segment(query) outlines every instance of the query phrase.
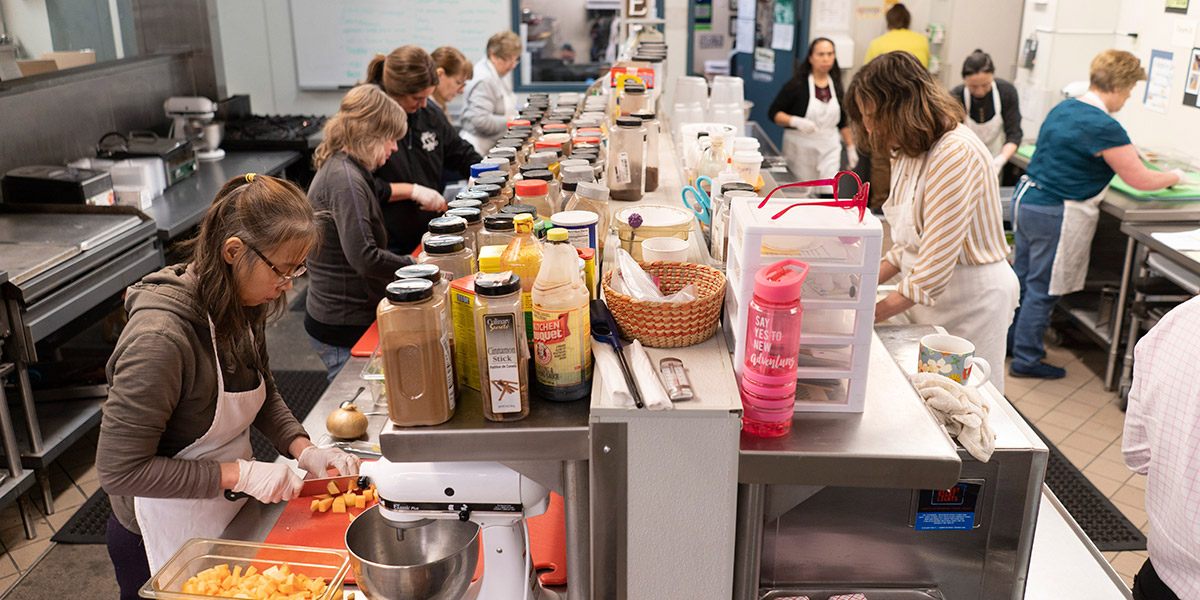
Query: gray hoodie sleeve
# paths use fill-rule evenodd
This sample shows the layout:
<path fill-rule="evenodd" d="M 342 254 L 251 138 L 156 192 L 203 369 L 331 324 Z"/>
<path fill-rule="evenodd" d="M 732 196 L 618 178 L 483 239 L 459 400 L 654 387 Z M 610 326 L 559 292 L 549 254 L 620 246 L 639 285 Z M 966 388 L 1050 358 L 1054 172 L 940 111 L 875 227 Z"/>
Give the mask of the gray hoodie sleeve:
<path fill-rule="evenodd" d="M 158 331 L 145 331 L 117 347 L 109 364 L 111 386 L 104 407 L 96 459 L 98 477 L 103 488 L 112 496 L 132 496 L 170 498 L 210 498 L 220 494 L 220 467 L 216 461 L 175 459 L 156 455 L 160 441 L 182 395 L 182 390 L 190 388 L 195 377 L 196 363 L 187 344 Z"/>
<path fill-rule="evenodd" d="M 339 182 L 330 190 L 339 195 L 330 205 L 343 254 L 355 272 L 363 276 L 390 282 L 396 270 L 413 262 L 412 257 L 395 254 L 386 249 L 386 231 L 383 226 L 382 214 L 372 183 L 354 171 L 348 163 L 343 162 L 340 167 L 341 172 L 332 174 Z"/>

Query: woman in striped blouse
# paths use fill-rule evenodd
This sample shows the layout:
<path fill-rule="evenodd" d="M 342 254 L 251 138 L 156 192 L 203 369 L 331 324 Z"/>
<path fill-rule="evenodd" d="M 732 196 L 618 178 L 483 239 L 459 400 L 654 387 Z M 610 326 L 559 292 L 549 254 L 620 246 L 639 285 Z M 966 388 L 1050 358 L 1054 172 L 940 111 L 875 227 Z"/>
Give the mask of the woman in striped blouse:
<path fill-rule="evenodd" d="M 902 314 L 911 322 L 943 326 L 950 333 L 970 340 L 976 347 L 975 355 L 990 362 L 992 383 L 1003 392 L 1006 333 L 1018 301 L 1019 283 L 1006 258 L 1008 251 L 1003 232 L 998 184 L 988 149 L 964 123 L 964 109 L 934 81 L 914 55 L 899 51 L 885 54 L 866 64 L 855 76 L 847 92 L 847 108 L 856 136 L 878 156 L 891 156 L 891 192 L 883 207 L 894 244 L 880 262 L 880 283 L 901 274 L 898 288 L 876 304 L 876 322 Z"/>

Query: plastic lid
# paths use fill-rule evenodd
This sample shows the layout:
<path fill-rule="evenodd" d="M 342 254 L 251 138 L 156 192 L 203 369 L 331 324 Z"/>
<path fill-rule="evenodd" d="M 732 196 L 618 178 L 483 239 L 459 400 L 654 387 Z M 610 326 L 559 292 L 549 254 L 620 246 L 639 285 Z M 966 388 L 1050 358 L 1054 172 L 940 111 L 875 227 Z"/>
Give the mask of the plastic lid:
<path fill-rule="evenodd" d="M 551 218 L 552 224 L 559 227 L 580 227 L 597 223 L 599 218 L 597 214 L 593 212 L 584 210 L 574 210 L 555 213 Z"/>
<path fill-rule="evenodd" d="M 732 159 L 734 161 L 742 163 L 762 163 L 763 157 L 761 153 L 757 151 L 744 150 L 742 151 L 738 151 L 733 154 Z"/>
<path fill-rule="evenodd" d="M 474 289 L 477 294 L 490 297 L 505 296 L 521 290 L 521 279 L 518 275 L 509 271 L 505 271 L 498 273 L 481 273 L 476 275 L 474 283 Z"/>
<path fill-rule="evenodd" d="M 492 198 L 499 196 L 502 190 L 501 186 L 493 184 L 476 184 L 470 189 L 472 190 L 485 192 Z"/>
<path fill-rule="evenodd" d="M 386 288 L 386 295 L 389 301 L 397 303 L 416 302 L 424 300 L 432 297 L 434 284 L 432 282 L 422 279 L 401 279 L 388 284 Z"/>
<path fill-rule="evenodd" d="M 515 119 L 517 120 L 512 120 L 507 122 L 507 127 L 511 128 L 517 126 L 527 126 L 532 124 L 527 120 L 519 119 Z"/>
<path fill-rule="evenodd" d="M 755 283 L 753 295 L 764 300 L 777 303 L 790 303 L 799 300 L 803 283 L 809 268 L 807 263 L 794 259 L 786 259 L 771 264 L 759 269 L 755 276 Z"/>
<path fill-rule="evenodd" d="M 742 181 L 736 181 L 734 182 L 728 182 L 721 185 L 721 190 L 722 194 L 732 191 L 746 191 L 753 192 L 755 187 Z"/>
<path fill-rule="evenodd" d="M 585 159 L 571 158 L 560 161 L 560 168 L 564 170 L 570 167 L 575 166 L 588 166 L 589 162 Z"/>
<path fill-rule="evenodd" d="M 439 267 L 433 264 L 424 263 L 420 264 L 407 265 L 395 271 L 395 275 L 396 279 L 422 279 L 427 280 L 436 284 L 441 281 L 441 271 Z"/>
<path fill-rule="evenodd" d="M 514 231 L 513 215 L 509 213 L 497 213 L 484 217 L 484 229 L 490 231 Z"/>
<path fill-rule="evenodd" d="M 526 204 L 511 204 L 502 209 L 502 212 L 513 215 L 528 214 L 532 218 L 537 216 L 537 210 L 535 206 Z M 516 218 L 514 215 L 514 221 L 515 223 Z"/>
<path fill-rule="evenodd" d="M 511 161 L 505 157 L 489 157 L 482 160 L 483 164 L 496 164 L 499 171 L 508 171 L 510 167 Z"/>
<path fill-rule="evenodd" d="M 522 147 L 524 143 L 523 139 L 515 138 L 505 138 L 498 140 L 495 146 L 498 148 L 505 148 L 505 147 L 514 149 Z"/>
<path fill-rule="evenodd" d="M 428 231 L 432 234 L 456 234 L 465 231 L 467 227 L 467 221 L 461 217 L 457 216 L 443 216 L 430 220 L 428 226 Z"/>
<path fill-rule="evenodd" d="M 581 183 L 594 181 L 594 173 L 593 168 L 584 161 L 584 165 L 573 165 L 562 169 L 563 183 Z"/>
<path fill-rule="evenodd" d="M 624 88 L 627 93 L 642 94 L 646 92 L 646 88 L 644 85 L 635 83 L 627 83 Z"/>
<path fill-rule="evenodd" d="M 476 179 L 476 185 L 498 185 L 502 187 L 506 184 L 510 176 L 507 171 L 491 171 L 482 175 Z"/>
<path fill-rule="evenodd" d="M 481 222 L 482 216 L 481 210 L 477 207 L 455 207 L 448 210 L 445 214 L 464 219 L 468 224 L 472 224 Z"/>
<path fill-rule="evenodd" d="M 540 180 L 546 182 L 552 181 L 555 177 L 553 173 L 549 170 L 543 169 L 529 171 L 524 174 L 525 180 Z"/>
<path fill-rule="evenodd" d="M 547 232 L 546 239 L 551 242 L 566 242 L 570 239 L 566 229 L 559 227 L 552 227 Z"/>
<path fill-rule="evenodd" d="M 495 147 L 488 151 L 489 157 L 508 157 L 515 156 L 516 150 L 512 148 L 504 147 Z"/>
<path fill-rule="evenodd" d="M 514 226 L 517 232 L 532 232 L 534 223 L 533 216 L 525 213 L 515 215 L 514 220 Z"/>
<path fill-rule="evenodd" d="M 507 247 L 506 245 L 488 245 L 479 247 L 479 253 L 477 258 L 478 262 L 479 271 L 486 273 L 497 273 L 503 270 L 502 260 L 502 256 Z"/>
<path fill-rule="evenodd" d="M 519 166 L 519 172 L 523 175 L 531 171 L 544 170 L 544 167 L 527 163 Z"/>
<path fill-rule="evenodd" d="M 564 123 L 548 123 L 543 126 L 543 131 L 559 131 L 564 132 L 569 130 L 569 126 Z"/>
<path fill-rule="evenodd" d="M 621 127 L 640 127 L 642 124 L 642 119 L 635 117 L 620 117 L 616 119 L 616 124 Z"/>
<path fill-rule="evenodd" d="M 422 245 L 426 254 L 435 255 L 449 254 L 463 250 L 465 247 L 465 239 L 459 235 L 438 235 L 427 238 Z M 454 218 L 462 220 L 458 216 Z"/>
<path fill-rule="evenodd" d="M 495 164 L 481 163 L 477 163 L 470 166 L 470 174 L 472 178 L 476 178 L 481 174 L 488 171 L 493 171 L 498 169 L 499 165 Z"/>
<path fill-rule="evenodd" d="M 589 198 L 601 200 L 608 200 L 609 196 L 609 191 L 607 187 L 601 184 L 592 182 L 583 182 L 578 184 L 576 191 L 576 195 L 583 195 Z"/>
<path fill-rule="evenodd" d="M 574 140 L 574 144 L 594 144 L 599 145 L 601 141 L 599 137 L 593 136 L 577 136 Z"/>
<path fill-rule="evenodd" d="M 543 196 L 547 194 L 548 190 L 547 181 L 536 178 L 532 178 L 532 174 L 526 176 L 531 178 L 517 182 L 515 186 L 516 195 L 519 197 L 538 196 Z M 548 170 L 544 173 L 550 173 Z"/>
<path fill-rule="evenodd" d="M 479 210 L 483 204 L 481 200 L 475 199 L 457 199 L 448 203 L 447 205 L 449 209 L 469 208 Z M 451 214 L 448 210 L 446 214 Z M 467 222 L 470 222 L 469 218 Z"/>
<path fill-rule="evenodd" d="M 631 116 L 640 118 L 644 121 L 652 120 L 656 118 L 656 113 L 651 110 L 645 110 L 632 113 Z"/>
<path fill-rule="evenodd" d="M 463 191 L 457 194 L 455 198 L 457 200 L 474 200 L 484 204 L 488 203 L 490 199 L 489 193 L 485 191 L 476 189 L 472 189 Z"/>
<path fill-rule="evenodd" d="M 561 145 L 553 147 L 542 148 L 530 155 L 530 162 L 548 165 L 558 161 L 562 155 Z"/>

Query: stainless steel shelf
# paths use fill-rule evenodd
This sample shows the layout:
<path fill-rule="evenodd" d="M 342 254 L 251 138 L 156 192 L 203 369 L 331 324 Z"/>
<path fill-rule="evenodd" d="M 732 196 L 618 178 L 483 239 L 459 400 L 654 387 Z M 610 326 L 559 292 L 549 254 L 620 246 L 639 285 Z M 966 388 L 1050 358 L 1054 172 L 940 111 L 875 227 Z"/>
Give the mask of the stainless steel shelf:
<path fill-rule="evenodd" d="M 1098 294 L 1078 293 L 1062 297 L 1056 307 L 1058 311 L 1066 316 L 1098 344 L 1104 347 L 1109 347 L 1112 343 L 1112 323 L 1099 324 L 1098 307 L 1100 302 Z"/>
<path fill-rule="evenodd" d="M 42 433 L 42 451 L 35 453 L 28 449 L 27 435 L 24 430 L 18 430 L 17 437 L 21 447 L 21 465 L 28 469 L 42 469 L 49 465 L 89 431 L 99 425 L 102 417 L 102 406 L 105 398 L 99 397 L 80 400 L 49 402 L 36 402 L 37 418 Z"/>

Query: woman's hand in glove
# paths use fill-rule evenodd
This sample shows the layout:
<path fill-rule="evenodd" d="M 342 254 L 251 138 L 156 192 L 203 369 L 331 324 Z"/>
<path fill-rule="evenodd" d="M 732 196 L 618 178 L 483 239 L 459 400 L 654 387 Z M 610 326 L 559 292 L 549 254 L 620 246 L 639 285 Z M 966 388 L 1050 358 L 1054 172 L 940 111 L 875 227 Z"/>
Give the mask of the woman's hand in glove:
<path fill-rule="evenodd" d="M 817 125 L 812 121 L 803 117 L 796 116 L 792 116 L 789 121 L 789 126 L 804 135 L 810 135 L 817 132 Z"/>
<path fill-rule="evenodd" d="M 847 170 L 854 170 L 858 164 L 859 160 L 859 156 L 855 145 L 851 144 L 846 146 L 847 162 Z"/>
<path fill-rule="evenodd" d="M 1004 154 L 1000 154 L 993 157 L 991 161 L 995 171 L 998 173 L 1000 173 L 1005 165 L 1009 160 L 1002 155 Z"/>
<path fill-rule="evenodd" d="M 1174 169 L 1169 173 L 1175 174 L 1179 179 L 1177 183 L 1172 185 L 1186 184 L 1191 182 L 1190 180 L 1185 172 L 1181 169 Z"/>
<path fill-rule="evenodd" d="M 314 446 L 309 446 L 303 450 L 297 458 L 300 467 L 306 471 L 320 478 L 328 477 L 327 472 L 329 468 L 335 468 L 340 476 L 358 475 L 361 461 L 358 457 L 335 448 L 321 448 Z"/>
<path fill-rule="evenodd" d="M 297 497 L 303 485 L 302 479 L 286 464 L 249 461 L 237 459 L 238 479 L 236 484 L 231 488 L 233 492 L 245 493 L 264 503 L 274 503 L 291 500 Z"/>
<path fill-rule="evenodd" d="M 442 194 L 430 188 L 417 184 L 412 184 L 411 198 L 422 210 L 434 212 L 444 212 L 446 209 L 446 203 Z"/>

